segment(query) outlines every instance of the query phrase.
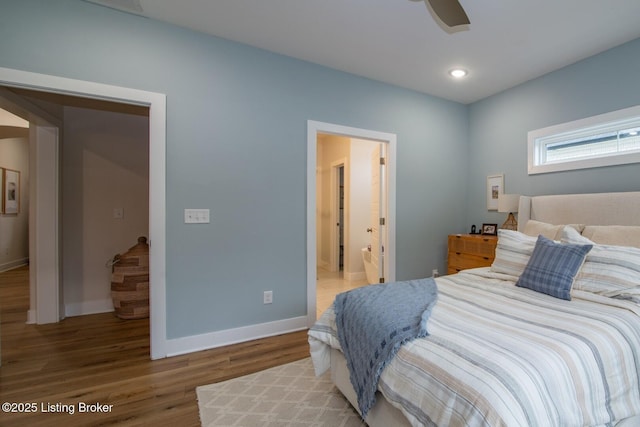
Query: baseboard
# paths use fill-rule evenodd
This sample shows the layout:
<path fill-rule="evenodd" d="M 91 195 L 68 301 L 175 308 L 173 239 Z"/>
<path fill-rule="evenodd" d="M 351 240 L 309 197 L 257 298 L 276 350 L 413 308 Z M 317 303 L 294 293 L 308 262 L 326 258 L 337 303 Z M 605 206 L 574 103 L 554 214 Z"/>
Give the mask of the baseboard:
<path fill-rule="evenodd" d="M 307 316 L 293 318 L 253 325 L 191 336 L 173 339 L 167 339 L 166 344 L 167 356 L 173 356 L 200 351 L 277 335 L 307 329 Z"/>
<path fill-rule="evenodd" d="M 103 300 L 85 301 L 77 303 L 71 303 L 65 304 L 65 317 L 71 317 L 84 315 L 101 313 L 110 312 L 114 311 L 113 303 L 112 299 L 105 299 Z"/>
<path fill-rule="evenodd" d="M 344 276 L 343 274 L 344 279 L 350 282 L 353 281 L 365 280 L 366 278 L 366 274 L 363 270 L 362 272 L 354 272 L 352 273 L 348 272 L 344 272 Z"/>
<path fill-rule="evenodd" d="M 29 262 L 29 258 L 27 257 L 28 258 L 24 258 L 12 261 L 6 263 L 0 264 L 0 272 L 3 272 L 11 270 L 28 264 Z"/>

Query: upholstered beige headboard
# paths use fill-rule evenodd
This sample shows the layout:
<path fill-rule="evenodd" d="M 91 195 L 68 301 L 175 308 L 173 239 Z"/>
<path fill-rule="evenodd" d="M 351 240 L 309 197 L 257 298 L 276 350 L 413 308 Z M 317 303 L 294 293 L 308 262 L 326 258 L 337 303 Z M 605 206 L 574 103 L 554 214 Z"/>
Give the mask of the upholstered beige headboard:
<path fill-rule="evenodd" d="M 518 218 L 518 230 L 522 231 L 527 221 L 531 219 L 552 224 L 620 225 L 633 225 L 640 226 L 640 192 L 599 193 L 537 196 L 522 196 L 519 203 Z"/>

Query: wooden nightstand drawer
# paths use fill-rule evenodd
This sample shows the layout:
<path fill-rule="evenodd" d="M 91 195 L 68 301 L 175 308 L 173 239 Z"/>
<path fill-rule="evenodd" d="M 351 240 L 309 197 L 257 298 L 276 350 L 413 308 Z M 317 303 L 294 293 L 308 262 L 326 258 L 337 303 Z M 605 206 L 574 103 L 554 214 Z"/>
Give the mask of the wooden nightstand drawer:
<path fill-rule="evenodd" d="M 472 254 L 484 256 L 494 257 L 497 238 L 494 236 L 468 235 L 449 235 L 449 252 L 454 252 Z"/>
<path fill-rule="evenodd" d="M 493 257 L 488 257 L 470 254 L 458 253 L 449 253 L 449 265 L 457 267 L 470 268 L 483 267 L 491 264 L 493 260 Z"/>
<path fill-rule="evenodd" d="M 465 269 L 490 266 L 494 260 L 497 241 L 497 236 L 477 235 L 467 235 L 461 234 L 459 235 L 449 235 L 448 240 L 448 265 L 447 274 L 454 274 Z"/>

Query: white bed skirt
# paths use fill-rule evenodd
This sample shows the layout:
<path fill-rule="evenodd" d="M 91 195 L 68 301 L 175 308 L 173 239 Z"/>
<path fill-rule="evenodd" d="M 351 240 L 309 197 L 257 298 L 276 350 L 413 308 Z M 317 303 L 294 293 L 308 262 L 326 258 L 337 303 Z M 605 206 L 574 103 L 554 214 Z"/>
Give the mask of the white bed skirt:
<path fill-rule="evenodd" d="M 410 427 L 411 425 L 401 411 L 393 406 L 382 396 L 380 392 L 376 392 L 376 403 L 369 412 L 365 420 L 368 426 L 373 427 Z M 345 358 L 341 351 L 331 348 L 331 378 L 333 382 L 356 410 L 358 407 L 356 394 L 349 380 L 349 374 Z"/>

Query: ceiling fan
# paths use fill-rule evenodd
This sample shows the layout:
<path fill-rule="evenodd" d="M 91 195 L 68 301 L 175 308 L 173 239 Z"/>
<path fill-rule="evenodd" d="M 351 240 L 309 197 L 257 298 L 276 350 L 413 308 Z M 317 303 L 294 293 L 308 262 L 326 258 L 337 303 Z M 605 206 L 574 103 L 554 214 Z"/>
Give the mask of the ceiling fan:
<path fill-rule="evenodd" d="M 464 29 L 463 27 L 470 24 L 470 20 L 458 0 L 410 0 L 413 1 L 424 1 L 428 8 L 439 24 L 446 26 L 445 30 L 454 30 Z"/>

